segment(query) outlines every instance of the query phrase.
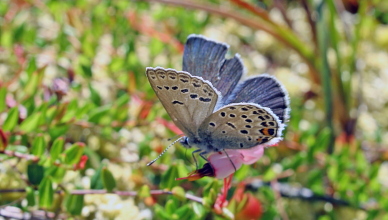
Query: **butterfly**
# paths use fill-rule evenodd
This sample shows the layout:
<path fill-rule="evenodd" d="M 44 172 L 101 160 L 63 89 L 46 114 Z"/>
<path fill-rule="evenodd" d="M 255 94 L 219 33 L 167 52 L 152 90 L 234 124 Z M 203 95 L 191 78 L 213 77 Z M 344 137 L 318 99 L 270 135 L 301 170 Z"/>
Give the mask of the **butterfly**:
<path fill-rule="evenodd" d="M 229 60 L 225 58 L 228 49 L 228 45 L 216 42 L 199 35 L 190 35 L 185 46 L 183 58 L 183 71 L 159 67 L 146 69 L 146 75 L 153 89 L 167 112 L 175 124 L 185 135 L 180 141 L 183 146 L 198 148 L 197 152 L 205 159 L 204 155 L 213 152 L 217 152 L 227 149 L 247 149 L 259 145 L 272 145 L 281 140 L 282 132 L 289 117 L 289 99 L 287 91 L 275 77 L 265 74 L 252 77 L 245 80 L 241 80 L 244 70 L 242 62 L 238 54 Z"/>

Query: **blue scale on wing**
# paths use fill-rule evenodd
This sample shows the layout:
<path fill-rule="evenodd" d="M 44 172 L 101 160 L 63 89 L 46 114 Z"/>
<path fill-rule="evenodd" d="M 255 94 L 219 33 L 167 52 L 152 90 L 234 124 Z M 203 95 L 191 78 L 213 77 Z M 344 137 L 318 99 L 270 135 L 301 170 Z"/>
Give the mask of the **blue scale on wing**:
<path fill-rule="evenodd" d="M 225 97 L 221 102 L 225 102 L 227 97 L 231 94 L 233 90 L 241 78 L 243 73 L 243 65 L 237 54 L 232 59 L 224 59 L 229 47 L 225 44 L 216 42 L 197 35 L 190 35 L 186 43 L 183 58 L 183 70 L 195 76 L 199 76 L 206 80 L 210 81 L 215 88 Z"/>
<path fill-rule="evenodd" d="M 227 99 L 225 104 L 245 102 L 250 103 L 255 103 L 261 106 L 270 108 L 274 114 L 278 116 L 279 120 L 284 124 L 289 117 L 289 99 L 288 94 L 281 84 L 273 77 L 268 75 L 263 75 L 248 79 L 242 82 L 236 87 L 231 95 Z"/>

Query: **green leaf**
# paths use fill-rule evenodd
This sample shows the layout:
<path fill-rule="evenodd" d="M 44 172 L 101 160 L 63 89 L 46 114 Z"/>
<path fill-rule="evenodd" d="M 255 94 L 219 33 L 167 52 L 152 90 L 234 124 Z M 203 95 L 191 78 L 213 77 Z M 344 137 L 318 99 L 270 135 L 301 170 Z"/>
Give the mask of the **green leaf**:
<path fill-rule="evenodd" d="M 177 208 L 178 208 L 177 203 L 175 203 L 173 199 L 169 199 L 169 201 L 168 199 L 165 205 L 165 211 L 169 214 L 174 214 L 176 212 Z"/>
<path fill-rule="evenodd" d="M 34 56 L 32 56 L 28 63 L 27 67 L 25 71 L 27 72 L 29 76 L 31 76 L 33 72 L 37 70 L 36 60 Z"/>
<path fill-rule="evenodd" d="M 46 176 L 42 181 L 39 186 L 39 207 L 42 208 L 47 209 L 52 207 L 54 199 L 54 193 L 53 184 L 50 176 Z"/>
<path fill-rule="evenodd" d="M 193 213 L 192 209 L 189 206 L 189 204 L 186 204 L 182 206 L 177 209 L 174 214 L 178 215 L 178 218 L 176 219 L 189 219 L 189 218 Z"/>
<path fill-rule="evenodd" d="M 46 143 L 43 135 L 41 134 L 39 134 L 34 140 L 32 144 L 31 154 L 32 153 L 34 155 L 39 157 L 43 155 L 45 151 L 46 145 Z"/>
<path fill-rule="evenodd" d="M 94 109 L 89 113 L 89 121 L 94 123 L 98 123 L 104 116 L 106 116 L 109 111 L 112 107 L 113 106 L 107 105 L 106 106 L 102 106 Z"/>
<path fill-rule="evenodd" d="M 1 113 L 4 109 L 5 111 L 6 105 L 6 95 L 7 91 L 6 87 L 0 87 L 0 111 Z"/>
<path fill-rule="evenodd" d="M 86 144 L 79 142 L 75 143 L 72 146 L 65 150 L 64 155 L 65 153 L 65 160 L 64 162 L 68 165 L 73 165 L 79 162 L 80 159 L 83 154 L 85 145 Z"/>
<path fill-rule="evenodd" d="M 128 94 L 126 93 L 122 95 L 115 101 L 115 105 L 118 105 L 116 106 L 121 107 L 129 103 L 130 98 Z"/>
<path fill-rule="evenodd" d="M 38 72 L 33 72 L 35 73 L 31 74 L 29 80 L 27 82 L 26 86 L 24 87 L 24 91 L 26 95 L 33 96 L 38 90 L 38 88 L 42 79 L 42 73 Z"/>
<path fill-rule="evenodd" d="M 62 153 L 64 145 L 64 138 L 62 137 L 58 137 L 60 138 L 55 139 L 55 141 L 54 141 L 50 150 L 50 155 L 53 162 L 55 162 L 55 161 L 59 156 Z"/>
<path fill-rule="evenodd" d="M 239 168 L 235 174 L 234 173 L 234 178 L 241 181 L 245 179 L 248 175 L 249 177 L 250 167 L 251 166 L 245 165 L 243 164 L 240 169 Z"/>
<path fill-rule="evenodd" d="M 70 194 L 67 199 L 65 203 L 66 210 L 72 215 L 80 215 L 84 206 L 84 195 L 74 195 Z"/>
<path fill-rule="evenodd" d="M 158 204 L 156 204 L 155 203 L 154 208 L 156 215 L 157 216 L 162 219 L 165 220 L 171 220 L 172 218 L 172 216 L 168 214 L 165 210 L 165 208 L 164 208 Z"/>
<path fill-rule="evenodd" d="M 219 191 L 221 186 L 220 185 L 219 181 L 216 179 L 212 179 L 212 181 L 208 181 L 210 182 L 206 185 L 205 185 L 203 190 L 204 192 L 204 194 L 209 194 L 211 189 L 216 189 L 214 190 Z"/>
<path fill-rule="evenodd" d="M 28 133 L 36 130 L 38 126 L 42 116 L 41 112 L 37 112 L 35 113 L 34 113 L 28 117 L 21 123 L 20 128 L 23 132 Z"/>
<path fill-rule="evenodd" d="M 196 216 L 194 216 L 194 220 L 195 218 L 198 219 L 203 219 L 206 213 L 206 211 L 203 205 L 202 205 L 198 203 L 192 203 L 192 207 L 193 211 L 194 212 Z M 230 201 L 232 202 L 235 200 Z"/>
<path fill-rule="evenodd" d="M 176 165 L 175 164 L 171 166 L 170 167 L 164 174 L 161 181 L 160 186 L 163 189 L 169 189 L 173 188 L 173 187 L 178 185 L 179 182 L 175 180 L 178 176 L 178 170 Z"/>
<path fill-rule="evenodd" d="M 172 188 L 172 194 L 178 199 L 182 201 L 186 201 L 186 194 L 185 190 L 181 187 L 180 186 L 176 186 Z"/>
<path fill-rule="evenodd" d="M 90 65 L 81 65 L 82 70 L 85 76 L 90 77 L 92 76 L 92 72 L 91 67 Z"/>
<path fill-rule="evenodd" d="M 73 100 L 69 103 L 68 104 L 66 110 L 65 108 L 65 113 L 63 117 L 62 117 L 60 121 L 61 123 L 65 123 L 69 121 L 73 118 L 74 118 L 76 113 L 78 109 L 78 104 L 76 99 L 74 100 Z"/>
<path fill-rule="evenodd" d="M 51 176 L 53 181 L 57 183 L 61 183 L 62 182 L 64 177 L 66 173 L 66 169 L 65 169 L 61 167 L 55 166 L 51 166 L 47 168 L 46 167 L 45 175 L 47 176 Z"/>
<path fill-rule="evenodd" d="M 27 166 L 27 176 L 30 183 L 34 185 L 39 185 L 41 182 L 44 176 L 44 167 L 36 163 L 32 163 Z"/>
<path fill-rule="evenodd" d="M 143 185 L 140 190 L 138 194 L 138 197 L 141 198 L 145 198 L 151 196 L 150 191 L 150 189 L 148 185 Z"/>
<path fill-rule="evenodd" d="M 151 54 L 151 56 L 155 56 L 161 53 L 161 51 L 165 48 L 165 44 L 159 40 L 155 38 L 152 38 L 150 44 L 149 43 L 149 47 Z"/>
<path fill-rule="evenodd" d="M 98 169 L 97 169 L 93 176 L 91 178 L 90 188 L 93 189 L 104 189 L 104 184 L 103 184 L 101 175 L 102 171 L 102 166 Z"/>
<path fill-rule="evenodd" d="M 8 115 L 2 127 L 3 130 L 6 131 L 10 131 L 16 126 L 18 122 L 19 115 L 18 106 L 11 108 L 8 113 Z"/>
<path fill-rule="evenodd" d="M 112 191 L 116 186 L 116 182 L 111 172 L 105 167 L 101 169 L 103 170 L 102 171 L 101 176 L 104 187 L 108 192 L 112 192 Z"/>
<path fill-rule="evenodd" d="M 51 139 L 55 139 L 59 137 L 60 136 L 64 135 L 68 130 L 70 127 L 70 125 L 66 124 L 62 125 L 58 125 L 54 127 L 52 127 L 48 130 L 49 136 L 50 134 Z"/>
<path fill-rule="evenodd" d="M 89 85 L 90 94 L 90 98 L 96 106 L 100 106 L 101 104 L 101 98 L 99 94 L 93 87 L 90 83 Z"/>
<path fill-rule="evenodd" d="M 27 186 L 29 187 L 26 187 L 26 196 L 27 202 L 29 207 L 34 206 L 35 206 L 36 203 L 35 198 L 35 190 L 31 187 Z"/>

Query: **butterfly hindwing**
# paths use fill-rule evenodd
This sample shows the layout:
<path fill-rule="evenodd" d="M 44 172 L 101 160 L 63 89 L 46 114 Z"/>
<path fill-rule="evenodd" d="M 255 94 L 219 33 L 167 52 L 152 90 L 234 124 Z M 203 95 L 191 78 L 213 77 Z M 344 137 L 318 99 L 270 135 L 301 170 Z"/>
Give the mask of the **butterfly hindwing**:
<path fill-rule="evenodd" d="M 209 116 L 201 125 L 199 129 L 199 137 L 202 138 L 202 142 L 211 144 L 209 148 L 228 149 L 245 149 L 253 147 L 260 144 L 268 144 L 275 143 L 281 139 L 281 133 L 284 127 L 277 117 L 270 109 L 251 103 L 239 103 L 237 104 L 231 104 L 221 108 Z"/>
<path fill-rule="evenodd" d="M 198 128 L 202 121 L 212 113 L 217 103 L 219 96 L 218 91 L 216 91 L 210 83 L 199 77 L 193 76 L 186 72 L 181 71 L 177 71 L 173 69 L 166 69 L 158 67 L 156 68 L 147 68 L 146 74 L 153 89 L 169 115 L 173 120 L 177 127 L 181 129 L 187 136 L 191 137 L 197 134 Z"/>
<path fill-rule="evenodd" d="M 264 74 L 259 76 L 247 79 L 238 85 L 234 90 L 232 95 L 228 99 L 225 104 L 245 102 L 246 103 L 254 103 L 264 107 L 270 108 L 273 113 L 278 116 L 278 117 L 282 123 L 285 123 L 289 117 L 289 100 L 288 93 L 278 80 L 273 77 L 269 75 Z"/>

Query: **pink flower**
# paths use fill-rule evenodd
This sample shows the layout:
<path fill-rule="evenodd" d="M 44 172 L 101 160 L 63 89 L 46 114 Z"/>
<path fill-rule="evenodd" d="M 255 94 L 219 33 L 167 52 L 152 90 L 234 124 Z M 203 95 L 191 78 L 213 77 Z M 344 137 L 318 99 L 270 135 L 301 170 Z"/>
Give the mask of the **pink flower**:
<path fill-rule="evenodd" d="M 249 149 L 239 150 L 226 150 L 227 155 L 223 152 L 219 152 L 211 154 L 208 159 L 209 163 L 213 166 L 215 177 L 221 179 L 225 178 L 230 175 L 236 171 L 240 168 L 242 164 L 252 164 L 262 157 L 264 152 L 264 146 L 259 145 Z"/>
<path fill-rule="evenodd" d="M 208 162 L 202 168 L 189 173 L 189 176 L 187 177 L 178 178 L 177 180 L 188 179 L 189 181 L 193 181 L 201 178 L 205 176 L 215 177 L 221 179 L 225 178 L 232 174 L 236 171 L 244 164 L 252 164 L 262 157 L 264 152 L 264 145 L 259 145 L 249 149 L 237 150 L 226 150 L 227 155 L 223 152 L 216 152 L 211 154 L 208 158 Z"/>

